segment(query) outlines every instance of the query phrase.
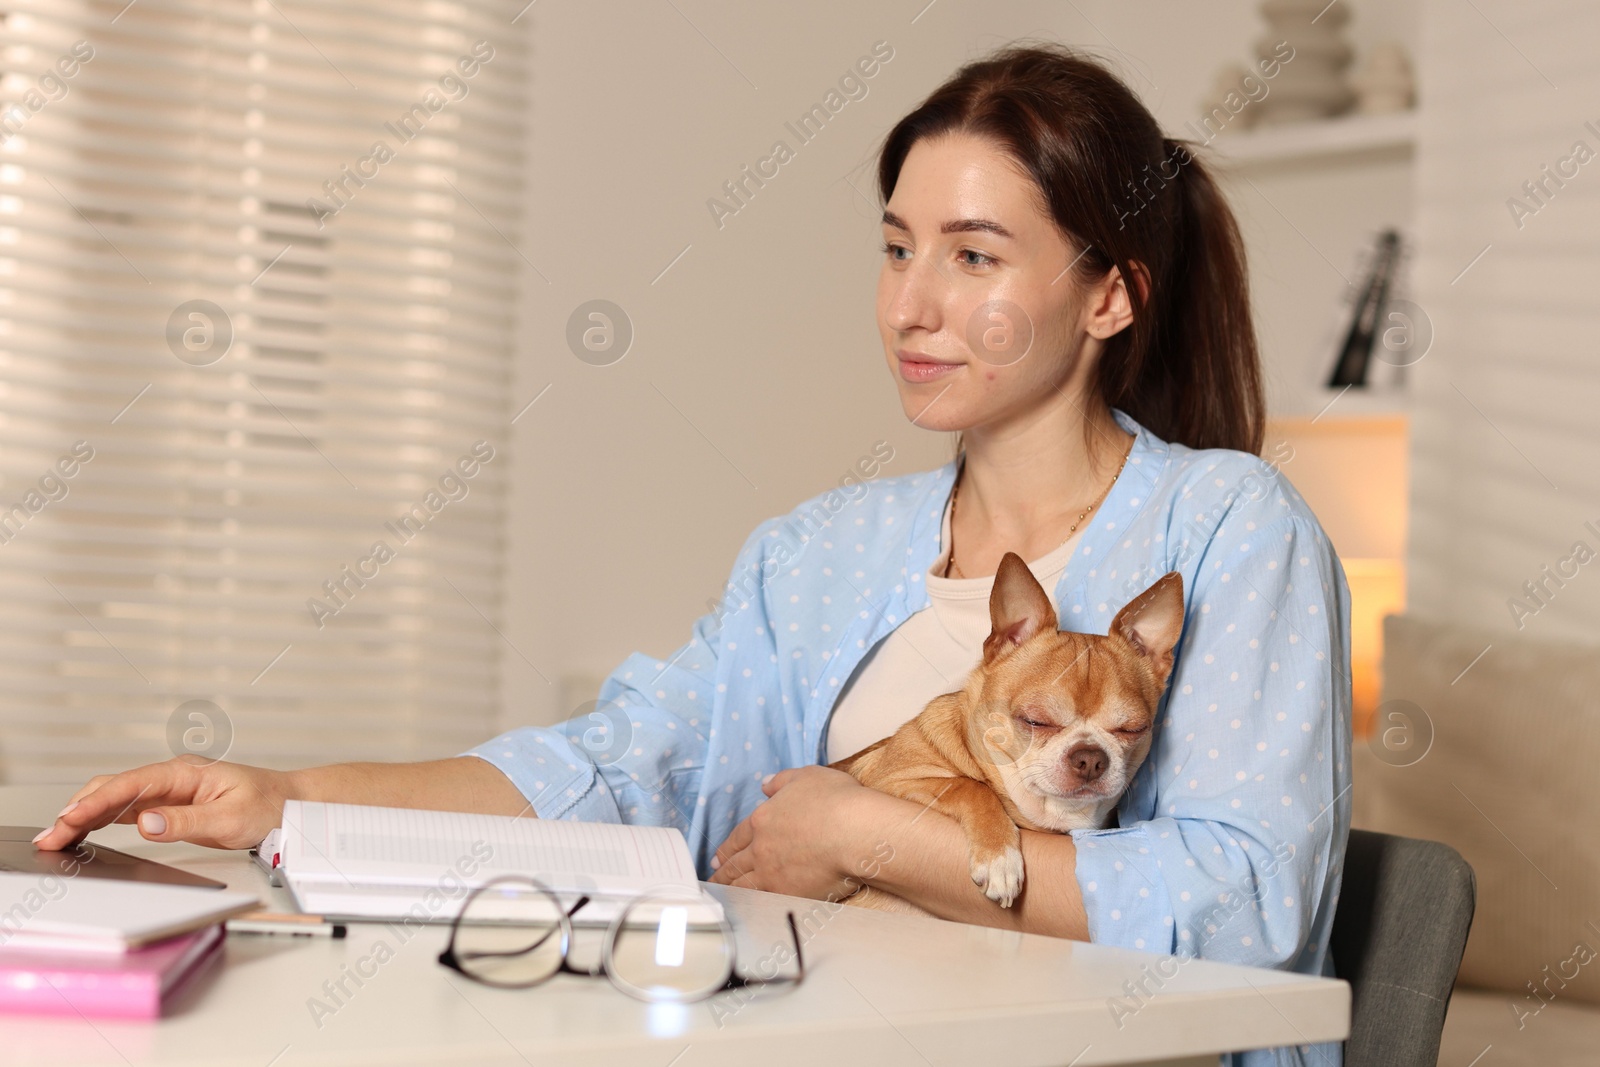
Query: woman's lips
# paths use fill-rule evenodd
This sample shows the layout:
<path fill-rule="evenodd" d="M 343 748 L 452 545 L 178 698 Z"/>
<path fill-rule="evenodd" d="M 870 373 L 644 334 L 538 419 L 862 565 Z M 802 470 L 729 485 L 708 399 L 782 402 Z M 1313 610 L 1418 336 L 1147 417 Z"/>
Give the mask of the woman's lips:
<path fill-rule="evenodd" d="M 901 377 L 906 381 L 916 383 L 930 382 L 944 377 L 962 368 L 964 363 L 938 363 L 915 354 L 900 355 L 898 364 Z"/>

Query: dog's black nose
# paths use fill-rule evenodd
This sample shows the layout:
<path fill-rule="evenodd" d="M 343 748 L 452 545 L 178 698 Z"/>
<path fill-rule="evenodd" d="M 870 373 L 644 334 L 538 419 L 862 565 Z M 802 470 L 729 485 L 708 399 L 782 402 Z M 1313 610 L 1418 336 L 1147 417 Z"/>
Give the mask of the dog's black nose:
<path fill-rule="evenodd" d="M 1095 745 L 1087 743 L 1080 743 L 1068 751 L 1067 756 L 1067 763 L 1083 783 L 1093 782 L 1103 775 L 1108 765 L 1108 757 L 1103 749 Z"/>

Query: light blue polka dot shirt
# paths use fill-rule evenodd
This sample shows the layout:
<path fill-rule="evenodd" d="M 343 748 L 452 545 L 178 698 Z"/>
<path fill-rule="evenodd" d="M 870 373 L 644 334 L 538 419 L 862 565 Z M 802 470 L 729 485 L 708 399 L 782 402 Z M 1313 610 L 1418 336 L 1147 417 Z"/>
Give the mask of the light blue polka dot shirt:
<path fill-rule="evenodd" d="M 1163 442 L 1119 410 L 1115 418 L 1135 439 L 1127 462 L 1054 590 L 1062 629 L 1105 634 L 1116 611 L 1169 569 L 1183 574 L 1186 622 L 1149 756 L 1119 805 L 1116 828 L 1075 832 L 1078 877 L 1092 941 L 1146 951 L 1331 975 L 1328 946 L 1350 816 L 1349 594 L 1342 567 L 1325 533 L 1278 463 L 1232 450 L 1196 450 Z M 825 725 L 844 681 L 868 651 L 929 600 L 921 578 L 940 551 L 940 519 L 957 471 L 954 460 L 933 471 L 883 478 L 826 492 L 757 527 L 738 552 L 720 607 L 696 620 L 691 640 L 665 659 L 634 652 L 606 678 L 595 713 L 551 728 L 521 727 L 470 750 L 506 773 L 543 817 L 672 825 L 684 831 L 702 877 L 718 844 L 762 799 L 761 778 L 780 769 L 822 762 Z M 1237 1064 L 1341 1064 L 1339 1045 L 1275 1049 L 1233 1057 Z M 1107 1008 L 1114 1016 L 1138 1010 L 1132 998 Z"/>

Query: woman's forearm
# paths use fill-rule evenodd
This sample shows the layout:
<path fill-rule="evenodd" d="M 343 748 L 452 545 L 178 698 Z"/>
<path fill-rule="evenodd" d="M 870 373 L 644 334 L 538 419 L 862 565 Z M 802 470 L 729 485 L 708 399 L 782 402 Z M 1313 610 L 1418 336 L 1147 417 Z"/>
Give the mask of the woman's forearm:
<path fill-rule="evenodd" d="M 418 763 L 354 763 L 334 764 L 287 772 L 289 797 L 302 800 L 535 817 L 531 804 L 501 771 L 487 761 L 472 755 Z"/>
<path fill-rule="evenodd" d="M 1023 893 L 1009 909 L 989 900 L 971 880 L 968 841 L 956 821 L 913 802 L 869 791 L 864 825 L 871 825 L 854 849 L 869 855 L 885 841 L 893 850 L 892 859 L 873 865 L 877 870 L 867 883 L 905 899 L 944 919 L 1088 941 L 1087 918 L 1075 874 L 1076 850 L 1071 836 L 1021 830 L 1024 861 Z"/>

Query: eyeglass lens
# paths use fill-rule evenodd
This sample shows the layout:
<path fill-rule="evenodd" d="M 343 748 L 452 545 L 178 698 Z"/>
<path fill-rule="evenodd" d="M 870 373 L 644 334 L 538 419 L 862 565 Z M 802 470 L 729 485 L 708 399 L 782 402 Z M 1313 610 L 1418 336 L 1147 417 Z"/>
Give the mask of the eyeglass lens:
<path fill-rule="evenodd" d="M 558 900 L 547 890 L 525 883 L 512 882 L 489 885 L 472 897 L 454 929 L 454 952 L 462 970 L 474 978 L 494 985 L 514 986 L 531 985 L 549 978 L 560 969 L 568 947 L 568 928 Z"/>
<path fill-rule="evenodd" d="M 708 996 L 724 987 L 734 967 L 731 932 L 720 924 L 706 919 L 703 907 L 682 898 L 645 898 L 632 903 L 610 933 L 606 967 L 614 983 L 630 994 L 649 1000 L 689 1001 Z"/>

